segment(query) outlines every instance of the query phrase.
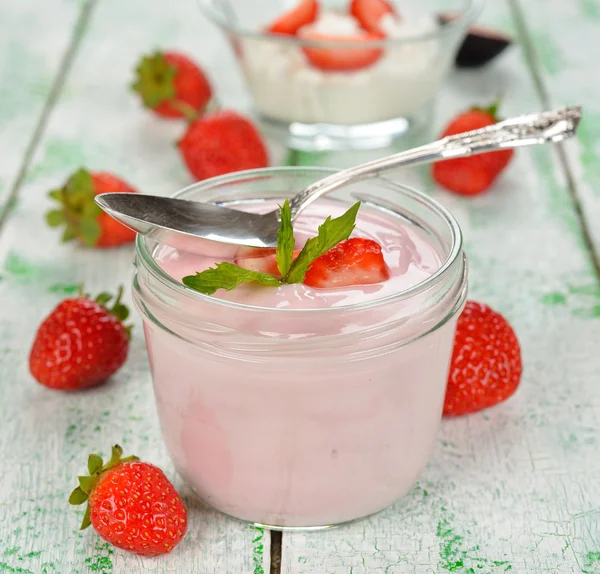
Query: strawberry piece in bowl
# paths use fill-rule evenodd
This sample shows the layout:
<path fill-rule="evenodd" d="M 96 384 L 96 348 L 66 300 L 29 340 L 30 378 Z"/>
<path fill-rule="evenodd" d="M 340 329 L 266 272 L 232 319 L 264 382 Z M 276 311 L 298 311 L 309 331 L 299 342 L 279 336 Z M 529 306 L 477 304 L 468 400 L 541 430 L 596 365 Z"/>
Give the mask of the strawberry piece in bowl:
<path fill-rule="evenodd" d="M 390 271 L 384 259 L 381 247 L 378 243 L 372 240 L 361 238 L 352 238 L 341 242 L 313 262 L 305 275 L 304 283 L 309 286 L 319 288 L 334 288 L 346 286 L 374 284 L 388 280 L 390 276 Z"/>
<path fill-rule="evenodd" d="M 296 35 L 299 29 L 315 21 L 318 15 L 319 7 L 317 0 L 301 0 L 296 7 L 284 14 L 280 17 L 268 27 L 268 32 L 273 34 L 290 35 Z"/>
<path fill-rule="evenodd" d="M 235 257 L 234 262 L 238 266 L 248 270 L 270 274 L 280 278 L 276 260 L 276 249 L 264 249 L 242 248 Z"/>
<path fill-rule="evenodd" d="M 331 47 L 304 46 L 303 51 L 311 65 L 316 68 L 327 71 L 347 72 L 356 71 L 373 66 L 382 56 L 384 51 L 381 47 L 360 46 L 364 43 L 377 41 L 383 38 L 382 34 L 366 32 L 358 33 L 352 36 L 339 36 L 326 34 L 311 30 L 306 30 L 299 33 L 301 39 L 318 42 L 343 43 L 339 48 Z"/>
<path fill-rule="evenodd" d="M 350 12 L 356 19 L 364 30 L 373 33 L 382 33 L 381 21 L 385 16 L 390 15 L 397 18 L 398 16 L 397 12 L 392 4 L 385 0 L 352 0 L 350 8 Z"/>
<path fill-rule="evenodd" d="M 251 271 L 255 271 L 272 275 L 280 280 L 281 274 L 278 268 L 276 258 L 276 249 L 254 248 L 242 248 L 235 257 L 234 262 L 238 266 Z M 298 255 L 300 250 L 295 250 L 292 257 L 293 261 Z"/>

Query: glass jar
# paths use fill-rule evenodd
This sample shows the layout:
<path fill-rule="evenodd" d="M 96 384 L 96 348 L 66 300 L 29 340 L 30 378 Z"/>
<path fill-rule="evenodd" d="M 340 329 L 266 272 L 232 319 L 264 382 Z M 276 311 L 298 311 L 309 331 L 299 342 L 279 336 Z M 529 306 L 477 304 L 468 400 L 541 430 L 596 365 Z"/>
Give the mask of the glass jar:
<path fill-rule="evenodd" d="M 177 470 L 202 500 L 224 513 L 249 522 L 275 528 L 325 528 L 369 515 L 390 505 L 410 489 L 429 458 L 441 418 L 455 324 L 466 298 L 467 270 L 460 230 L 454 218 L 440 205 L 423 194 L 382 178 L 374 178 L 339 189 L 327 197 L 348 204 L 360 198 L 365 208 L 379 210 L 418 227 L 440 254 L 441 268 L 419 285 L 385 298 L 349 306 L 306 310 L 256 307 L 195 293 L 165 273 L 155 258 L 158 245 L 141 235 L 137 241 L 134 299 L 143 319 L 157 407 L 164 439 Z M 204 202 L 257 201 L 287 198 L 332 171 L 314 168 L 275 168 L 232 174 L 196 184 L 178 193 L 177 197 Z"/>
<path fill-rule="evenodd" d="M 301 34 L 290 36 L 268 34 L 264 29 L 298 2 L 282 0 L 198 0 L 202 13 L 220 28 L 230 43 L 244 77 L 256 111 L 266 125 L 286 137 L 289 147 L 306 150 L 382 148 L 431 123 L 432 109 L 469 27 L 481 11 L 483 0 L 406 0 L 395 2 L 400 19 L 398 27 L 390 23 L 386 38 L 366 41 L 344 40 L 346 24 L 341 24 L 342 30 L 321 35 L 320 40 Z M 320 59 L 351 62 L 371 55 L 374 61 L 369 65 L 355 69 L 331 69 L 315 66 L 313 54 Z M 349 0 L 320 0 L 320 17 L 348 17 Z M 444 25 L 439 24 L 441 14 L 452 14 L 453 19 Z M 325 26 L 340 30 L 338 21 Z M 336 40 L 328 39 L 331 35 L 342 34 Z"/>

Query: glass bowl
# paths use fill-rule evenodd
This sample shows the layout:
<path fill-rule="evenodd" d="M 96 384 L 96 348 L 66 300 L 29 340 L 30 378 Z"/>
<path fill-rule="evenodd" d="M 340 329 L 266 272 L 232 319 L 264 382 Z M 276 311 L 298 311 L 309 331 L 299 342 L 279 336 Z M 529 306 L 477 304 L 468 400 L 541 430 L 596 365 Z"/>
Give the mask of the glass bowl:
<path fill-rule="evenodd" d="M 386 146 L 424 124 L 429 118 L 436 98 L 469 26 L 481 9 L 482 0 L 408 0 L 396 3 L 403 20 L 398 24 L 388 20 L 383 26 L 387 32 L 387 38 L 367 41 L 307 39 L 302 29 L 294 36 L 273 35 L 265 31 L 271 23 L 296 3 L 283 0 L 197 0 L 206 17 L 220 27 L 230 41 L 244 76 L 257 113 L 268 126 L 286 134 L 290 147 L 307 150 L 338 149 L 365 149 Z M 347 19 L 349 1 L 321 0 L 319 25 L 329 29 L 359 24 L 339 24 L 339 14 L 344 13 Z M 443 13 L 453 15 L 453 19 L 442 26 L 439 17 Z"/>
<path fill-rule="evenodd" d="M 179 473 L 203 501 L 220 511 L 241 520 L 278 529 L 322 529 L 367 516 L 389 506 L 409 490 L 429 459 L 441 418 L 456 321 L 466 298 L 467 272 L 460 230 L 454 218 L 440 205 L 423 194 L 379 177 L 334 191 L 327 199 L 348 206 L 361 196 L 364 210 L 415 226 L 437 252 L 442 266 L 432 275 L 412 287 L 381 298 L 346 305 L 307 309 L 270 307 L 221 299 L 190 290 L 166 272 L 160 257 L 162 247 L 146 237 L 138 236 L 133 297 L 143 320 L 157 408 L 165 444 Z M 181 198 L 207 202 L 280 201 L 332 171 L 313 168 L 274 168 L 232 174 L 193 185 L 178 194 Z M 179 251 L 172 260 L 177 266 L 187 258 Z"/>

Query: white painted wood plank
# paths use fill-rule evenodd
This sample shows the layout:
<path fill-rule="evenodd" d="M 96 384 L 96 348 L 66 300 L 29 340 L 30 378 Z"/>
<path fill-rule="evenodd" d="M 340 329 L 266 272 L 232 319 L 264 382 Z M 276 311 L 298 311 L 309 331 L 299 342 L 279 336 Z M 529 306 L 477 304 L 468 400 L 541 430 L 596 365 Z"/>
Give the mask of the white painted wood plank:
<path fill-rule="evenodd" d="M 20 166 L 55 80 L 63 57 L 71 40 L 74 26 L 83 4 L 69 0 L 48 0 L 42 3 L 31 0 L 24 0 L 17 2 L 3 2 L 0 9 L 0 159 L 0 210 L 16 179 Z"/>
<path fill-rule="evenodd" d="M 68 173 L 79 166 L 114 171 L 148 193 L 169 193 L 190 182 L 172 144 L 183 126 L 161 122 L 143 111 L 128 89 L 136 60 L 144 52 L 161 46 L 185 49 L 216 70 L 228 53 L 197 13 L 193 2 L 168 5 L 164 2 L 103 0 L 99 4 L 21 192 L 21 197 L 0 238 L 1 299 L 0 330 L 0 391 L 7 400 L 0 401 L 0 450 L 3 458 L 0 468 L 0 572 L 47 573 L 204 573 L 259 574 L 269 571 L 270 536 L 196 504 L 175 474 L 160 437 L 141 325 L 135 313 L 132 345 L 126 365 L 108 385 L 84 393 L 68 394 L 53 392 L 35 384 L 27 370 L 27 356 L 37 325 L 71 286 L 83 281 L 90 292 L 114 288 L 118 282 L 130 283 L 133 251 L 130 247 L 105 252 L 84 250 L 70 245 L 59 245 L 57 233 L 44 227 L 43 215 L 49 206 L 45 191 L 63 182 Z M 181 544 L 165 558 L 144 560 L 106 546 L 92 530 L 77 533 L 80 515 L 66 503 L 77 474 L 84 470 L 87 453 L 100 449 L 105 453 L 114 442 L 164 469 L 184 495 L 190 511 L 189 531 Z M 220 83 L 227 90 L 232 79 L 225 76 Z"/>
<path fill-rule="evenodd" d="M 521 0 L 522 10 L 532 37 L 541 77 L 551 101 L 572 104 L 579 103 L 585 107 L 578 142 L 568 147 L 568 156 L 577 184 L 577 188 L 596 250 L 600 258 L 600 165 L 600 82 L 598 78 L 598 35 L 600 31 L 600 2 L 596 0 L 579 0 L 575 2 L 563 2 L 554 0 L 544 3 L 544 9 L 540 10 L 536 0 Z"/>
<path fill-rule="evenodd" d="M 520 150 L 513 165 L 490 193 L 474 199 L 463 198 L 435 189 L 424 172 L 394 175 L 399 180 L 418 181 L 458 217 L 465 235 L 470 264 L 470 298 L 486 301 L 510 319 L 522 343 L 525 368 L 521 389 L 509 402 L 480 414 L 443 422 L 434 456 L 416 487 L 392 508 L 372 518 L 323 533 L 284 534 L 282 570 L 285 574 L 440 574 L 444 572 L 479 572 L 576 573 L 600 571 L 600 484 L 597 451 L 600 438 L 600 393 L 596 384 L 600 363 L 598 351 L 600 290 L 582 239 L 566 187 L 551 148 Z M 448 116 L 472 102 L 487 103 L 499 92 L 505 93 L 503 115 L 510 115 L 541 108 L 518 47 L 484 70 L 457 72 L 443 96 L 435 122 L 436 131 Z M 489 2 L 483 20 L 511 30 L 512 23 L 505 5 Z"/>

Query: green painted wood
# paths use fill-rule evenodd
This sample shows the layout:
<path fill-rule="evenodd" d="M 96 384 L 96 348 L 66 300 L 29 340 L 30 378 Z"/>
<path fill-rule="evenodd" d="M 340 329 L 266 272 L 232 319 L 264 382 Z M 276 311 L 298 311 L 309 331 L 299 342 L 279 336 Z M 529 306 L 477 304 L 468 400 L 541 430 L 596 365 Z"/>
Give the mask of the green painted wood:
<path fill-rule="evenodd" d="M 556 152 L 548 147 L 519 151 L 513 164 L 493 189 L 476 199 L 461 198 L 436 189 L 425 172 L 399 172 L 392 177 L 427 189 L 457 216 L 464 231 L 470 264 L 470 298 L 485 301 L 508 317 L 521 340 L 525 369 L 520 390 L 509 402 L 488 411 L 459 419 L 443 421 L 433 458 L 414 489 L 395 506 L 374 517 L 323 533 L 284 534 L 282 572 L 289 574 L 416 574 L 453 572 L 498 574 L 505 572 L 600 573 L 600 487 L 598 459 L 600 396 L 596 382 L 600 364 L 600 290 Z M 497 93 L 504 93 L 504 116 L 542 108 L 522 51 L 517 46 L 484 70 L 456 72 L 443 94 L 433 128 L 436 132 L 450 115 L 469 104 L 489 102 Z M 507 4 L 489 2 L 482 21 L 516 32 Z M 336 159 L 341 166 L 355 159 L 342 157 Z M 579 99 L 579 92 L 572 92 L 567 104 Z"/>

